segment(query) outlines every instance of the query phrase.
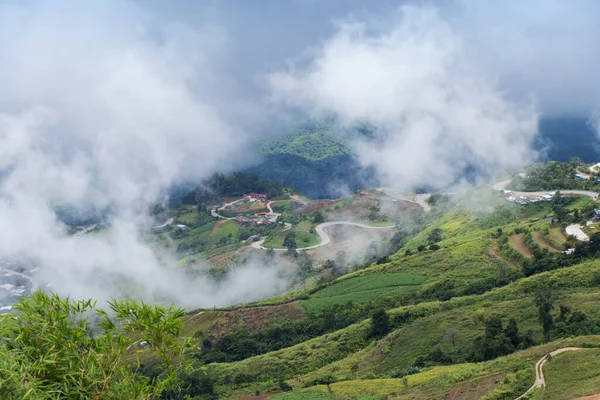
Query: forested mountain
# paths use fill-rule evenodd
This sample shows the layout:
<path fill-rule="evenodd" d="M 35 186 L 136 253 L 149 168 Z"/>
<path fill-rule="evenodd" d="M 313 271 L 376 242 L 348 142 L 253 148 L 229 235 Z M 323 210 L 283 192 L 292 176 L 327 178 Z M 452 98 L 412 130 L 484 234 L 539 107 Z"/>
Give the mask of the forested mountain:
<path fill-rule="evenodd" d="M 264 156 L 264 161 L 259 165 L 251 167 L 249 171 L 255 172 L 264 179 L 283 182 L 285 186 L 290 186 L 312 198 L 339 197 L 341 187 L 347 187 L 352 191 L 361 187 L 374 186 L 378 183 L 373 171 L 365 170 L 352 151 L 351 144 L 354 139 L 362 139 L 373 140 L 372 130 L 364 127 L 343 130 L 335 125 L 334 120 L 320 120 L 303 124 L 294 131 L 276 139 L 266 141 L 257 145 L 257 152 Z M 600 138 L 590 124 L 587 117 L 573 116 L 547 116 L 541 118 L 539 124 L 539 135 L 535 141 L 534 146 L 540 153 L 541 160 L 569 161 L 573 157 L 578 157 L 588 163 L 600 161 Z M 471 170 L 467 170 L 464 177 L 468 178 L 477 173 L 475 165 Z"/>
<path fill-rule="evenodd" d="M 351 129 L 345 129 L 337 128 L 333 120 L 321 120 L 304 123 L 297 130 L 277 139 L 264 142 L 257 145 L 257 152 L 264 156 L 264 160 L 260 165 L 251 167 L 249 171 L 255 172 L 265 179 L 273 181 L 283 181 L 284 185 L 292 187 L 311 198 L 324 198 L 339 197 L 347 191 L 353 191 L 362 187 L 373 186 L 377 183 L 373 171 L 361 165 L 352 150 L 351 143 L 353 139 L 368 137 L 371 132 L 366 127 L 358 127 Z"/>

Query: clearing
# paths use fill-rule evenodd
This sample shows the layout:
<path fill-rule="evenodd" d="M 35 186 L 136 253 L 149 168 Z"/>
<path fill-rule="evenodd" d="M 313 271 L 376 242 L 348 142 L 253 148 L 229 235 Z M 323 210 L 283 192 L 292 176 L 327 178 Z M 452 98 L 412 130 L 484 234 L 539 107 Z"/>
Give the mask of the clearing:
<path fill-rule="evenodd" d="M 529 249 L 525 246 L 523 242 L 523 238 L 524 234 L 519 234 L 515 235 L 512 235 L 509 240 L 511 247 L 512 247 L 523 255 L 528 258 L 531 258 L 533 255 Z"/>

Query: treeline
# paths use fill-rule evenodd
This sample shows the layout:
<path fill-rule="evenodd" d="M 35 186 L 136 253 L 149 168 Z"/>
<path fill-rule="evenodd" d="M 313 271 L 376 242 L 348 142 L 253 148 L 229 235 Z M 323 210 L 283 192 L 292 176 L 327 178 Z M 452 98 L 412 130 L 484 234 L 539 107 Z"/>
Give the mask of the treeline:
<path fill-rule="evenodd" d="M 580 170 L 587 174 L 591 174 L 586 165 L 578 158 L 574 158 L 569 162 L 561 162 L 553 161 L 543 164 L 537 164 L 528 169 L 526 178 L 517 180 L 510 184 L 510 188 L 517 190 L 528 191 L 553 190 L 569 189 L 590 190 L 598 190 L 598 185 L 596 181 L 597 177 L 593 176 L 587 180 L 579 180 L 575 178 L 575 174 Z"/>
<path fill-rule="evenodd" d="M 207 208 L 215 204 L 222 197 L 234 197 L 241 196 L 248 193 L 264 193 L 270 198 L 274 198 L 279 197 L 285 194 L 285 189 L 281 181 L 262 180 L 256 173 L 250 173 L 236 172 L 229 175 L 225 175 L 221 173 L 215 173 L 209 178 L 205 180 L 199 185 L 182 185 L 171 190 L 169 203 L 170 207 L 176 207 L 182 204 L 193 205 L 197 205 L 203 208 Z"/>

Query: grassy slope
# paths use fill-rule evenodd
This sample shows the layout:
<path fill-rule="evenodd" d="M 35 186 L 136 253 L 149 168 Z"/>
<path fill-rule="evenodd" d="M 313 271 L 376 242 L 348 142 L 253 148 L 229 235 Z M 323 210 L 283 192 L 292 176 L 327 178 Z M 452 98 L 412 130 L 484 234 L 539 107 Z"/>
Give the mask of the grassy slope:
<path fill-rule="evenodd" d="M 365 340 L 368 320 L 344 329 L 289 348 L 229 364 L 211 364 L 208 371 L 217 379 L 218 387 L 228 393 L 231 389 L 247 387 L 242 382 L 238 385 L 225 384 L 241 376 L 251 384 L 246 390 L 250 391 L 258 384 L 272 382 L 279 377 L 287 379 L 295 378 L 298 385 L 320 377 L 332 375 L 339 379 L 346 379 L 354 375 L 365 376 L 371 373 L 380 374 L 412 364 L 418 355 L 436 346 L 448 351 L 451 347 L 450 343 L 443 341 L 447 328 L 451 326 L 461 330 L 457 346 L 471 343 L 472 339 L 483 332 L 480 316 L 488 316 L 497 313 L 505 320 L 516 317 L 522 330 L 532 329 L 537 337 L 541 336 L 536 310 L 533 304 L 533 292 L 543 281 L 556 289 L 562 302 L 596 317 L 600 316 L 600 311 L 596 306 L 600 292 L 594 282 L 594 274 L 600 271 L 600 262 L 596 261 L 569 268 L 536 275 L 481 295 L 453 299 L 447 302 L 424 303 L 411 307 L 423 317 L 393 332 L 377 343 Z M 393 311 L 391 315 L 409 309 L 404 307 Z"/>
<path fill-rule="evenodd" d="M 565 339 L 535 347 L 484 363 L 471 363 L 434 367 L 413 375 L 406 376 L 406 382 L 401 379 L 356 379 L 335 383 L 330 386 L 334 396 L 339 397 L 346 396 L 352 398 L 371 396 L 405 399 L 433 399 L 446 398 L 451 393 L 462 390 L 479 387 L 478 397 L 490 400 L 511 399 L 523 393 L 531 386 L 535 377 L 534 366 L 536 361 L 553 350 L 563 347 L 589 345 L 600 346 L 600 336 Z M 584 374 L 563 374 L 560 386 L 576 388 Z M 600 376 L 600 370 L 592 368 L 585 377 L 595 383 Z M 328 391 L 325 386 L 319 385 L 302 390 L 307 393 L 316 393 Z M 596 367 L 598 362 L 591 356 L 583 360 L 589 367 Z M 570 398 L 570 390 L 562 395 L 550 397 L 535 397 L 558 399 Z M 583 350 L 592 354 L 597 354 L 598 350 Z"/>
<path fill-rule="evenodd" d="M 336 332 L 285 349 L 229 364 L 213 364 L 208 366 L 209 373 L 216 379 L 217 389 L 222 394 L 253 394 L 255 389 L 277 391 L 276 381 L 280 378 L 286 379 L 297 388 L 320 377 L 333 375 L 338 379 L 366 378 L 369 374 L 383 375 L 395 369 L 411 365 L 417 356 L 435 347 L 448 351 L 452 346 L 444 337 L 449 327 L 460 329 L 457 346 L 469 346 L 475 337 L 483 332 L 482 320 L 492 314 L 499 314 L 505 322 L 510 318 L 516 318 L 522 331 L 531 329 L 539 339 L 541 332 L 532 298 L 537 287 L 543 283 L 554 288 L 559 296 L 558 304 L 567 304 L 597 318 L 600 312 L 596 306 L 600 291 L 595 282 L 595 274 L 600 273 L 600 260 L 568 268 L 544 273 L 520 280 L 480 295 L 455 298 L 449 301 L 424 303 L 411 307 L 421 311 L 419 318 L 395 331 L 379 342 L 364 339 L 369 321 L 363 321 Z M 456 208 L 432 224 L 430 228 L 411 240 L 406 247 L 414 249 L 426 241 L 428 231 L 435 227 L 443 227 L 445 240 L 440 243 L 440 251 L 427 251 L 406 256 L 400 253 L 393 256 L 390 263 L 376 266 L 344 276 L 326 288 L 311 295 L 306 303 L 317 302 L 321 299 L 354 294 L 364 284 L 372 285 L 378 297 L 387 296 L 389 274 L 401 273 L 428 276 L 418 290 L 426 290 L 437 283 L 450 280 L 465 285 L 481 280 L 494 279 L 500 267 L 515 268 L 513 262 L 492 251 L 496 241 L 490 236 L 500 226 L 506 232 L 517 226 L 543 227 L 548 210 L 541 207 L 526 215 L 518 214 L 513 210 L 501 215 L 495 214 L 472 219 Z M 455 386 L 470 379 L 488 379 L 491 372 L 478 372 L 480 367 L 469 364 L 465 366 L 454 366 L 447 371 L 436 369 L 445 379 L 435 376 L 426 382 L 435 382 L 435 390 L 427 385 L 421 385 L 418 393 L 436 393 L 438 399 Z M 500 385 L 498 391 L 510 384 L 515 393 L 530 380 L 537 352 L 528 350 L 524 354 L 533 354 L 524 361 L 515 355 L 527 368 L 518 369 L 527 379 L 515 378 L 516 371 L 499 369 L 495 373 L 514 377 L 501 384 L 497 382 L 490 388 Z M 394 389 L 387 388 L 385 394 L 402 393 L 404 382 L 393 379 Z M 390 312 L 394 314 L 403 311 L 404 307 Z M 337 383 L 331 386 L 351 385 L 349 383 Z M 367 389 L 359 395 L 371 395 Z M 445 380 L 449 374 L 454 377 L 449 381 Z M 515 381 L 522 381 L 520 387 Z"/>

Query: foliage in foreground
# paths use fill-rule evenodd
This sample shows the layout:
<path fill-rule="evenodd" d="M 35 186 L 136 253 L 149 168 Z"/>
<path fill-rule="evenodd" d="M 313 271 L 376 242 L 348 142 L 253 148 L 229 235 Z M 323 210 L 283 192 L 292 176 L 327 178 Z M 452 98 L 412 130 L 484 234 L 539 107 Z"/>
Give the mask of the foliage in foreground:
<path fill-rule="evenodd" d="M 183 390 L 179 376 L 188 373 L 191 365 L 177 362 L 188 346 L 186 341 L 179 340 L 184 310 L 172 307 L 166 308 L 127 301 L 109 301 L 110 313 L 95 308 L 95 304 L 92 300 L 74 301 L 38 292 L 30 298 L 23 299 L 13 308 L 16 312 L 2 316 L 0 320 L 0 391 L 3 399 L 60 399 L 64 398 L 83 399 L 141 399 L 156 398 L 167 391 L 175 396 Z M 161 372 L 153 378 L 146 377 L 130 368 L 123 362 L 125 355 L 143 345 L 157 355 Z"/>

